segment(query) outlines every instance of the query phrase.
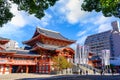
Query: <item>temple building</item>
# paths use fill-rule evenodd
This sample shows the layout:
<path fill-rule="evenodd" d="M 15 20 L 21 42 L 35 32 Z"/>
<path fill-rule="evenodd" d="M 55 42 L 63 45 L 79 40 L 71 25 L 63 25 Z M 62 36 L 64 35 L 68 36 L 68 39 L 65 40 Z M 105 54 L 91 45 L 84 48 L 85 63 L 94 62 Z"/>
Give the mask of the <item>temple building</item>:
<path fill-rule="evenodd" d="M 74 51 L 74 50 L 69 47 L 68 46 L 76 41 L 70 40 L 64 37 L 58 32 L 53 31 L 41 28 L 39 28 L 37 27 L 35 32 L 32 38 L 33 39 L 31 39 L 27 41 L 22 42 L 30 47 L 28 48 L 31 48 L 30 51 L 35 52 L 39 55 L 40 55 L 39 59 L 38 60 L 38 64 L 36 69 L 38 70 L 35 70 L 39 73 L 49 73 L 51 72 L 53 68 L 52 67 L 52 63 L 51 59 L 54 55 L 55 56 L 61 55 L 66 57 L 69 61 L 73 61 Z"/>
<path fill-rule="evenodd" d="M 9 42 L 10 40 L 5 38 L 1 38 L 0 36 L 0 74 L 18 73 L 22 72 L 27 73 L 52 73 L 50 72 L 54 71 L 52 57 L 60 55 L 64 56 L 69 62 L 73 62 L 74 50 L 68 46 L 76 41 L 72 40 L 70 40 L 64 37 L 58 32 L 53 31 L 37 27 L 35 32 L 33 36 L 30 40 L 26 41 L 23 42 L 23 44 L 27 45 L 24 50 L 19 49 L 13 50 L 8 50 L 4 48 L 5 44 Z"/>
<path fill-rule="evenodd" d="M 0 74 L 5 74 L 14 73 L 18 73 L 22 71 L 23 72 L 27 72 L 25 73 L 31 72 L 35 72 L 35 68 L 37 64 L 36 62 L 36 58 L 38 58 L 41 56 L 31 53 L 30 51 L 26 50 L 9 50 L 5 49 L 5 43 L 6 45 L 9 41 L 9 39 L 4 38 L 0 37 Z"/>

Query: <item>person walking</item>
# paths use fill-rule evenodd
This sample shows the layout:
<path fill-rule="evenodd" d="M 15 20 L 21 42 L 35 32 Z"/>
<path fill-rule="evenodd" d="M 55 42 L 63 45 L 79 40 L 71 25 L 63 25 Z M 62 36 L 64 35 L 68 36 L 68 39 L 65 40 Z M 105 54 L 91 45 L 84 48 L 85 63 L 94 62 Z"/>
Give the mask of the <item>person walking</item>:
<path fill-rule="evenodd" d="M 114 74 L 114 69 L 111 69 L 111 72 L 113 76 Z"/>
<path fill-rule="evenodd" d="M 101 70 L 100 74 L 103 75 L 103 70 Z"/>
<path fill-rule="evenodd" d="M 82 75 L 82 70 L 80 68 L 80 75 Z"/>
<path fill-rule="evenodd" d="M 93 73 L 96 74 L 95 69 L 93 69 Z"/>
<path fill-rule="evenodd" d="M 86 69 L 86 75 L 88 75 L 88 71 Z"/>

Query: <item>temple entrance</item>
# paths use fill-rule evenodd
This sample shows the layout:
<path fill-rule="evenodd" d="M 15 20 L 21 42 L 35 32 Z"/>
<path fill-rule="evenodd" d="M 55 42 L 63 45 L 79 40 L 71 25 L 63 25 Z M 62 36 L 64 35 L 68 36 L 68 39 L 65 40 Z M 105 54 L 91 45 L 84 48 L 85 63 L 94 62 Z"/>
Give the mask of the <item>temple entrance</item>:
<path fill-rule="evenodd" d="M 36 71 L 36 67 L 34 66 L 22 65 L 16 65 L 12 66 L 12 73 L 35 73 Z"/>
<path fill-rule="evenodd" d="M 24 73 L 26 69 L 25 66 L 14 65 L 16 66 L 12 66 L 12 73 Z"/>

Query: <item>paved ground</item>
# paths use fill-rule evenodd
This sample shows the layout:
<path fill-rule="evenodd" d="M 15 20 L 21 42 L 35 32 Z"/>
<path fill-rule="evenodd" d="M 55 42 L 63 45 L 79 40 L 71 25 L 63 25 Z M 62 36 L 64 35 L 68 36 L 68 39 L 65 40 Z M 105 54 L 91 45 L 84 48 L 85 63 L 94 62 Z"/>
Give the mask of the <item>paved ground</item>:
<path fill-rule="evenodd" d="M 120 80 L 120 75 L 101 75 L 103 76 L 99 75 L 48 75 L 34 74 L 27 74 L 21 73 L 23 74 L 18 73 L 20 74 L 12 74 L 4 75 L 0 75 L 0 80 Z"/>

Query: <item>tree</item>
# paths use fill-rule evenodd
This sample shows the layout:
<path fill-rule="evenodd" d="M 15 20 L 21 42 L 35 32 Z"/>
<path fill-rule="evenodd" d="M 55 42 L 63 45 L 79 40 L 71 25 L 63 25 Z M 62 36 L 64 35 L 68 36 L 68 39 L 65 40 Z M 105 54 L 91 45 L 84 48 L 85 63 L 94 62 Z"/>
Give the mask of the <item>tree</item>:
<path fill-rule="evenodd" d="M 97 12 L 100 12 L 101 11 L 105 17 L 115 16 L 116 17 L 120 18 L 120 0 L 84 0 L 84 2 L 82 4 L 82 10 L 90 12 L 94 10 Z"/>
<path fill-rule="evenodd" d="M 64 69 L 66 69 L 72 67 L 72 63 L 68 62 L 66 58 L 63 56 L 54 56 L 52 59 L 53 63 L 53 67 L 57 70 L 60 71 Z"/>
<path fill-rule="evenodd" d="M 40 19 L 45 15 L 44 12 L 44 10 L 48 9 L 49 7 L 54 5 L 56 1 L 59 1 L 57 0 L 0 0 L 0 27 L 4 26 L 2 25 L 4 24 L 11 20 L 14 15 L 10 12 L 11 4 L 13 4 L 13 3 L 18 5 L 18 9 L 19 11 L 23 10 L 29 13 L 30 14 L 35 14 L 36 17 Z"/>

